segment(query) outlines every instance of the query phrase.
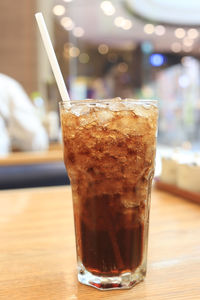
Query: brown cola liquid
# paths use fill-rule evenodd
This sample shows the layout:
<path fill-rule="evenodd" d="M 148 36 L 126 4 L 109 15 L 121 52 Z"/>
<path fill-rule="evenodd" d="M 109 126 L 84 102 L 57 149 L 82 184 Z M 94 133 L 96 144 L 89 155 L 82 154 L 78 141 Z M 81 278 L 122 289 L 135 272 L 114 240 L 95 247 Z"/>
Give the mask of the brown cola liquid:
<path fill-rule="evenodd" d="M 117 275 L 122 272 L 135 270 L 141 264 L 143 249 L 143 224 L 137 221 L 139 212 L 139 208 L 134 209 L 129 213 L 128 220 L 123 213 L 115 212 L 110 205 L 109 201 L 113 201 L 113 196 L 107 195 L 106 194 L 99 197 L 94 198 L 87 202 L 92 209 L 93 221 L 88 225 L 82 217 L 80 224 L 80 238 L 82 242 L 81 252 L 82 262 L 86 269 L 94 274 L 109 275 Z M 96 221 L 102 218 L 103 225 L 97 229 Z M 123 208 L 121 208 L 122 212 Z"/>
<path fill-rule="evenodd" d="M 98 107 L 92 105 L 85 109 L 80 107 L 77 114 L 70 109 L 61 112 L 64 148 L 64 158 L 72 187 L 76 236 L 77 252 L 78 260 L 87 270 L 96 275 L 113 276 L 126 272 L 133 272 L 143 263 L 145 253 L 148 227 L 149 201 L 151 185 L 154 167 L 156 122 L 157 118 L 157 108 L 153 106 L 147 109 L 142 107 L 139 111 L 137 105 L 127 109 L 122 102 L 118 102 L 118 109 L 111 111 L 107 105 Z"/>

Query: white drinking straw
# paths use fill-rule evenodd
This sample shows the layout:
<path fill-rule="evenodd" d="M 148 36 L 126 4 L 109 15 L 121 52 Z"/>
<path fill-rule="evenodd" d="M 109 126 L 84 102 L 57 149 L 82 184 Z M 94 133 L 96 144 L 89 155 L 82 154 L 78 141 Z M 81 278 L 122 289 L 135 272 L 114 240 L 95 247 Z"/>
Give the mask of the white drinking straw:
<path fill-rule="evenodd" d="M 37 22 L 46 51 L 52 68 L 58 87 L 59 91 L 60 91 L 61 97 L 63 101 L 70 101 L 69 95 L 63 78 L 57 59 L 53 48 L 49 34 L 44 20 L 43 16 L 41 12 L 37 13 L 35 15 Z"/>

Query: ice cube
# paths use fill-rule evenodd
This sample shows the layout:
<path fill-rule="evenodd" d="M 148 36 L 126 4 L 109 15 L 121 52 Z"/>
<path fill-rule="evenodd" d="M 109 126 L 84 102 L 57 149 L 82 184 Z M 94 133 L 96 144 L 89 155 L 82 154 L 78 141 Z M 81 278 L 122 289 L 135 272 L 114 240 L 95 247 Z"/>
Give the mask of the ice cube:
<path fill-rule="evenodd" d="M 150 117 L 151 112 L 150 110 L 151 106 L 147 108 L 147 105 L 137 105 L 137 103 L 134 107 L 134 109 L 133 109 L 135 114 L 138 116 L 140 116 L 146 118 Z"/>
<path fill-rule="evenodd" d="M 87 114 L 90 112 L 90 107 L 87 105 L 75 105 L 71 107 L 71 111 L 74 115 L 79 116 Z"/>
<path fill-rule="evenodd" d="M 143 108 L 148 110 L 152 107 L 151 106 L 150 104 L 143 104 Z"/>
<path fill-rule="evenodd" d="M 97 112 L 96 113 L 97 119 L 99 124 L 102 125 L 104 124 L 105 125 L 112 120 L 113 116 L 113 113 L 111 111 L 107 110 L 101 110 Z"/>
<path fill-rule="evenodd" d="M 140 199 L 137 197 L 132 196 L 134 195 L 127 195 L 123 197 L 122 202 L 123 206 L 126 208 L 132 208 L 137 207 L 140 203 Z"/>
<path fill-rule="evenodd" d="M 96 113 L 94 112 L 89 112 L 91 113 L 85 114 L 80 115 L 79 119 L 80 125 L 81 126 L 83 127 L 97 121 Z"/>
<path fill-rule="evenodd" d="M 126 109 L 125 105 L 122 101 L 122 99 L 118 97 L 118 98 L 111 99 L 113 100 L 111 101 L 109 106 L 110 110 L 115 111 L 121 111 Z"/>
<path fill-rule="evenodd" d="M 97 102 L 96 105 L 97 108 L 106 108 L 107 107 L 107 103 L 103 102 Z"/>

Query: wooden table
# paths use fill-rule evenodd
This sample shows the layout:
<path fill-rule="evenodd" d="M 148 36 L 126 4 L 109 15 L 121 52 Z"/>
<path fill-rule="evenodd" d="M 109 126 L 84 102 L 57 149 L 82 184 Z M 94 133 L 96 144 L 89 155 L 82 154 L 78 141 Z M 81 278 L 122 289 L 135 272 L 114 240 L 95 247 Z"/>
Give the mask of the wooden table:
<path fill-rule="evenodd" d="M 76 275 L 76 260 L 71 195 L 70 187 L 58 187 L 54 188 L 46 188 L 6 191 L 0 191 L 0 300 L 87 300 L 100 299 L 163 300 L 168 299 L 173 300 L 196 300 L 200 299 L 200 206 L 161 191 L 154 191 L 152 197 L 148 265 L 148 272 L 145 281 L 139 284 L 130 290 L 114 291 L 101 291 L 79 284 Z"/>
<path fill-rule="evenodd" d="M 33 164 L 50 163 L 52 162 L 63 161 L 63 153 L 62 149 L 57 149 L 59 150 L 52 150 L 36 152 L 14 152 L 9 154 L 5 156 L 0 156 L 0 166 L 22 165 Z"/>

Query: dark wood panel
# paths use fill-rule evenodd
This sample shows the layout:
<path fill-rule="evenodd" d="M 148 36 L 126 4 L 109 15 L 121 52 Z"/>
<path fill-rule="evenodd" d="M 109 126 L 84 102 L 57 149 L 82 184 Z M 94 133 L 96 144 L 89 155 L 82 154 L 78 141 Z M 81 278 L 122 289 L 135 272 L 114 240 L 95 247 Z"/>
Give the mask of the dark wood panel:
<path fill-rule="evenodd" d="M 21 0 L 19 1 L 7 0 L 5 1 L 0 1 L 0 72 L 8 75 L 14 78 L 20 82 L 29 94 L 37 89 L 37 56 L 36 33 L 36 26 L 34 16 L 36 9 L 36 0 Z"/>

